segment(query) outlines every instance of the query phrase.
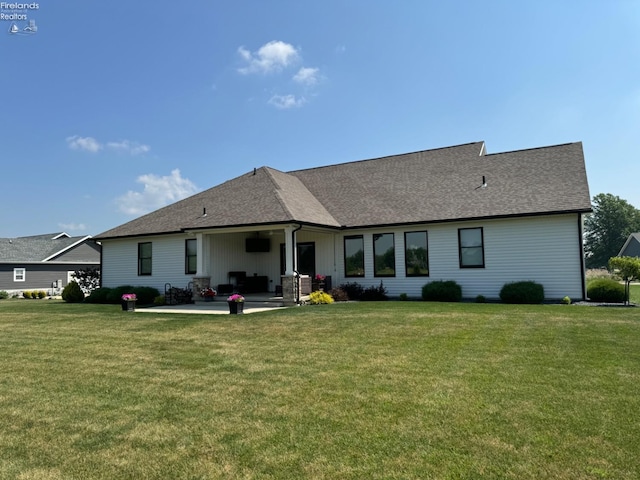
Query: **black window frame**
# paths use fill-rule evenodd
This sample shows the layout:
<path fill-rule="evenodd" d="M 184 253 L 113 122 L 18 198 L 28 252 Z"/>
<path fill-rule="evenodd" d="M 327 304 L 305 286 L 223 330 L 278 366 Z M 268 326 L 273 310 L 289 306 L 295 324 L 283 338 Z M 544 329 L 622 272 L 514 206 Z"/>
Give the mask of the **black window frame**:
<path fill-rule="evenodd" d="M 392 231 L 387 233 L 373 234 L 373 257 L 374 277 L 395 277 L 397 269 L 396 267 L 395 248 L 395 235 Z M 393 254 L 393 273 L 379 273 L 380 266 L 378 263 L 378 256 L 376 253 L 376 245 L 377 241 L 384 237 L 388 237 L 389 235 L 391 238 L 391 250 Z M 389 251 L 389 247 L 382 255 L 383 256 Z"/>
<path fill-rule="evenodd" d="M 429 253 L 428 234 L 428 230 L 422 230 L 416 231 L 404 232 L 404 242 L 405 262 L 405 275 L 408 277 L 429 277 Z M 413 273 L 409 272 L 414 268 L 408 262 L 409 257 L 408 252 L 409 251 L 408 246 L 407 236 L 412 234 L 424 234 L 425 242 L 425 249 L 426 273 Z"/>
<path fill-rule="evenodd" d="M 153 253 L 152 242 L 138 242 L 138 276 L 152 276 L 152 261 Z M 145 246 L 149 246 L 150 251 L 148 256 L 143 256 L 143 250 Z M 148 261 L 148 273 L 145 267 Z"/>
<path fill-rule="evenodd" d="M 458 231 L 459 261 L 460 268 L 485 268 L 484 237 L 483 227 L 471 227 L 467 228 L 459 228 Z M 468 230 L 478 230 L 480 233 L 480 246 L 462 246 L 462 231 L 466 231 Z M 482 260 L 482 264 L 467 265 L 463 264 L 463 252 L 472 249 L 480 249 Z"/>
<path fill-rule="evenodd" d="M 364 235 L 352 235 L 350 236 L 345 236 L 343 240 L 344 254 L 344 270 L 345 278 L 365 278 L 365 271 L 364 248 Z M 362 248 L 362 274 L 348 274 L 347 269 L 347 241 L 352 240 L 360 240 Z"/>
<path fill-rule="evenodd" d="M 185 274 L 197 274 L 197 239 L 190 238 L 192 239 L 185 239 Z M 195 244 L 195 252 L 191 253 L 189 247 L 189 246 Z M 191 263 L 196 263 L 194 264 L 190 269 Z"/>

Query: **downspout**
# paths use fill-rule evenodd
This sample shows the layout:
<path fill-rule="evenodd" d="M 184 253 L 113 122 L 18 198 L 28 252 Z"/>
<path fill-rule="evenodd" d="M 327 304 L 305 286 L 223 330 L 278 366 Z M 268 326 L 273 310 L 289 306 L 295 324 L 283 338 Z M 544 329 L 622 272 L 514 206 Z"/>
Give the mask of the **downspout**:
<path fill-rule="evenodd" d="M 296 299 L 296 304 L 299 305 L 300 303 L 300 288 L 299 279 L 300 275 L 297 269 L 297 257 L 296 250 L 297 252 L 296 241 L 296 232 L 302 229 L 302 225 L 299 224 L 297 228 L 292 231 L 292 248 L 293 270 L 295 279 Z"/>
<path fill-rule="evenodd" d="M 579 213 L 577 217 L 578 218 L 579 246 L 581 274 L 582 297 L 583 302 L 587 300 L 586 281 L 586 271 L 584 251 L 583 224 L 583 215 Z"/>

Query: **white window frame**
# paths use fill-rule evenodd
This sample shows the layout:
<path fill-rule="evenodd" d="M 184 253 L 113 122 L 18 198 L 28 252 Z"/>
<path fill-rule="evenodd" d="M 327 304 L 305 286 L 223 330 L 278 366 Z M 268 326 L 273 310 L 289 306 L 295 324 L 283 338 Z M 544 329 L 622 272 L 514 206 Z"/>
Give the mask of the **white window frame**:
<path fill-rule="evenodd" d="M 14 268 L 13 271 L 13 281 L 16 282 L 25 282 L 26 280 L 26 268 L 21 267 L 19 268 Z"/>

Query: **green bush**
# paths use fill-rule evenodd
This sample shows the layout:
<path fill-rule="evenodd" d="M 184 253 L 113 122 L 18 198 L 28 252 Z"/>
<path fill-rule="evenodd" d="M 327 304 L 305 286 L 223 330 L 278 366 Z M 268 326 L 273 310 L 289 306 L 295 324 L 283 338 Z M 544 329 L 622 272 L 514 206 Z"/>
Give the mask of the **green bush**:
<path fill-rule="evenodd" d="M 31 299 L 32 297 L 32 292 L 30 291 L 23 291 L 23 293 L 22 294 L 25 299 Z"/>
<path fill-rule="evenodd" d="M 453 302 L 458 302 L 462 300 L 462 290 L 459 284 L 454 281 L 435 281 L 425 284 L 422 288 L 422 299 L 426 301 Z"/>
<path fill-rule="evenodd" d="M 93 290 L 87 298 L 86 296 L 85 302 L 95 304 L 104 304 L 109 303 L 107 299 L 112 289 L 105 287 L 104 287 Z"/>
<path fill-rule="evenodd" d="M 486 303 L 486 297 L 483 295 L 477 295 L 475 300 L 477 304 L 478 303 Z"/>
<path fill-rule="evenodd" d="M 539 304 L 544 302 L 544 288 L 541 284 L 531 281 L 520 281 L 505 284 L 500 291 L 500 297 L 503 302 L 509 304 Z"/>
<path fill-rule="evenodd" d="M 342 284 L 338 287 L 345 292 L 349 300 L 359 300 L 363 293 L 365 289 L 361 285 L 355 282 L 350 283 Z"/>
<path fill-rule="evenodd" d="M 77 282 L 71 280 L 63 290 L 62 294 L 62 298 L 65 302 L 72 303 L 81 303 L 84 299 L 84 294 L 81 288 Z"/>
<path fill-rule="evenodd" d="M 561 303 L 566 305 L 570 305 L 572 302 L 571 298 L 569 296 L 565 296 L 561 301 Z"/>
<path fill-rule="evenodd" d="M 408 295 L 405 293 L 401 293 L 399 297 L 400 300 L 403 301 L 407 301 L 408 299 Z"/>
<path fill-rule="evenodd" d="M 88 303 L 107 304 L 120 304 L 122 301 L 122 294 L 132 293 L 136 294 L 138 305 L 150 305 L 155 304 L 156 297 L 160 297 L 160 293 L 156 288 L 150 287 L 134 287 L 130 285 L 126 285 L 113 288 L 104 287 L 93 290 L 86 300 Z"/>
<path fill-rule="evenodd" d="M 625 289 L 623 285 L 613 279 L 603 278 L 596 278 L 587 283 L 587 296 L 591 301 L 598 302 L 602 302 L 621 303 L 625 301 Z"/>
<path fill-rule="evenodd" d="M 153 305 L 160 306 L 165 305 L 165 296 L 163 295 L 159 295 L 157 296 L 156 296 L 153 303 L 155 304 Z"/>
<path fill-rule="evenodd" d="M 0 293 L 0 300 L 4 299 L 8 299 L 9 295 L 7 291 L 1 290 Z"/>
<path fill-rule="evenodd" d="M 42 290 L 40 290 L 36 292 L 36 294 L 38 299 L 42 299 L 46 297 L 46 292 Z"/>
<path fill-rule="evenodd" d="M 362 294 L 360 296 L 360 301 L 384 301 L 388 300 L 387 292 L 381 280 L 379 287 L 372 286 L 367 288 L 363 290 Z"/>
<path fill-rule="evenodd" d="M 310 294 L 310 300 L 309 300 L 312 305 L 325 304 L 330 304 L 334 302 L 333 298 L 327 293 L 323 291 L 315 291 Z"/>

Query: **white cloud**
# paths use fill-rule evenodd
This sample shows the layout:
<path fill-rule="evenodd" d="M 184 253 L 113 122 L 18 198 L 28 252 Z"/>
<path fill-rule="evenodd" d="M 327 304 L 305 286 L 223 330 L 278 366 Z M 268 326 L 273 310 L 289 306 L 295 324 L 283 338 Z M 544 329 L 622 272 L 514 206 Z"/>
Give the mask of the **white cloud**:
<path fill-rule="evenodd" d="M 247 65 L 237 70 L 242 74 L 261 73 L 267 73 L 279 71 L 295 62 L 299 57 L 299 51 L 291 45 L 281 41 L 271 41 L 264 45 L 256 52 L 252 53 L 242 46 L 238 48 L 238 52 Z"/>
<path fill-rule="evenodd" d="M 146 153 L 150 151 L 150 147 L 148 145 L 140 144 L 137 142 L 132 142 L 128 140 L 123 140 L 119 142 L 109 142 L 105 145 L 110 149 L 133 155 L 137 155 Z"/>
<path fill-rule="evenodd" d="M 83 231 L 87 230 L 87 226 L 85 224 L 79 223 L 81 224 L 71 223 L 67 224 L 63 223 L 59 223 L 58 226 L 65 231 Z"/>
<path fill-rule="evenodd" d="M 169 176 L 159 176 L 152 174 L 141 175 L 136 181 L 144 186 L 143 191 L 129 191 L 116 200 L 120 210 L 125 213 L 131 215 L 141 215 L 182 199 L 197 193 L 198 189 L 195 184 L 186 178 L 182 178 L 179 169 L 174 169 Z"/>
<path fill-rule="evenodd" d="M 65 138 L 69 147 L 74 150 L 84 150 L 92 153 L 96 153 L 106 147 L 101 143 L 92 137 L 81 137 L 76 135 Z M 137 142 L 126 140 L 122 140 L 118 142 L 107 142 L 106 145 L 108 149 L 130 154 L 133 155 L 137 155 L 146 153 L 150 151 L 150 147 L 147 145 L 141 144 Z"/>
<path fill-rule="evenodd" d="M 300 107 L 306 103 L 306 99 L 303 97 L 297 97 L 294 95 L 290 94 L 288 95 L 274 95 L 269 99 L 268 103 L 280 109 L 288 109 L 293 108 Z"/>
<path fill-rule="evenodd" d="M 103 148 L 101 144 L 98 141 L 91 137 L 79 137 L 78 135 L 74 135 L 66 138 L 67 143 L 70 148 L 76 150 L 83 150 L 88 151 L 92 153 L 96 153 Z"/>
<path fill-rule="evenodd" d="M 316 85 L 319 81 L 320 77 L 318 68 L 303 67 L 294 75 L 293 80 L 298 83 L 308 86 L 312 86 Z"/>

